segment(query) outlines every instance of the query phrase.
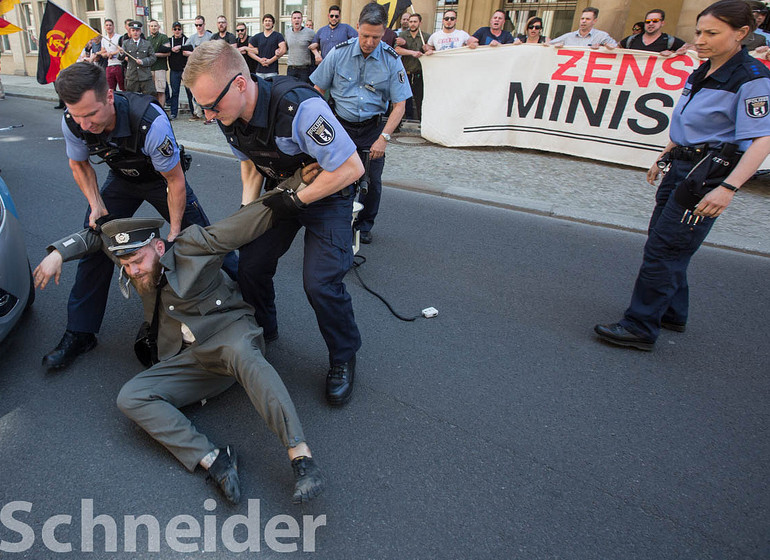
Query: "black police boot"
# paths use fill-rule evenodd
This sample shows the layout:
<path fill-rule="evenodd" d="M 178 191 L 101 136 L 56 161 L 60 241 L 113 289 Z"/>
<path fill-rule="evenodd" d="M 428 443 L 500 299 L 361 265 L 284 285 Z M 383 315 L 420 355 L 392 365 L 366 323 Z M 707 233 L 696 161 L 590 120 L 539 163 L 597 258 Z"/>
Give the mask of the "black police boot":
<path fill-rule="evenodd" d="M 220 490 L 227 499 L 234 504 L 238 504 L 241 496 L 238 473 L 237 455 L 235 450 L 228 447 L 224 448 L 220 448 L 216 459 L 208 470 L 208 478 L 212 479 L 218 486 Z"/>
<path fill-rule="evenodd" d="M 96 346 L 97 342 L 96 336 L 92 333 L 85 333 L 75 332 L 67 330 L 60 341 L 56 348 L 43 357 L 42 365 L 51 370 L 59 370 L 68 367 L 78 356 L 91 350 Z"/>
<path fill-rule="evenodd" d="M 346 403 L 350 400 L 352 393 L 354 380 L 356 359 L 354 355 L 351 360 L 342 364 L 333 365 L 328 372 L 326 382 L 326 398 L 328 403 L 332 405 L 342 405 Z"/>
<path fill-rule="evenodd" d="M 594 330 L 601 339 L 616 346 L 630 347 L 646 351 L 650 351 L 654 349 L 655 340 L 646 339 L 638 335 L 631 333 L 618 323 L 612 324 L 603 324 L 595 325 Z"/>
<path fill-rule="evenodd" d="M 315 497 L 321 494 L 325 486 L 325 481 L 320 468 L 314 461 L 312 457 L 301 456 L 292 460 L 292 467 L 295 477 L 295 484 L 292 502 L 296 504 L 306 503 Z"/>

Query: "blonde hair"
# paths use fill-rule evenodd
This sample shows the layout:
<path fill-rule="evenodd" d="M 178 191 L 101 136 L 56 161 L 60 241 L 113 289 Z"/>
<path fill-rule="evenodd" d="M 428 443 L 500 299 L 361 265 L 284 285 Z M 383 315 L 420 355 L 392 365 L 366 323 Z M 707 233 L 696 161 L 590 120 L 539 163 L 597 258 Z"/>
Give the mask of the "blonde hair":
<path fill-rule="evenodd" d="M 192 87 L 201 75 L 208 75 L 213 79 L 227 81 L 239 72 L 248 78 L 250 74 L 247 63 L 241 54 L 225 41 L 207 41 L 196 47 L 188 59 L 182 78 L 187 87 Z"/>

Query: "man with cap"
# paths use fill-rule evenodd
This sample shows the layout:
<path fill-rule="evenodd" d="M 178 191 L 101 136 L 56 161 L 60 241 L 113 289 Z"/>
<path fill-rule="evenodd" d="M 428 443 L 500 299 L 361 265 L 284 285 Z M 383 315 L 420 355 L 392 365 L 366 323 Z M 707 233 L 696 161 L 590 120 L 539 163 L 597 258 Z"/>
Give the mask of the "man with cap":
<path fill-rule="evenodd" d="M 328 91 L 335 114 L 361 153 L 368 153 L 369 160 L 367 165 L 368 193 L 361 193 L 361 201 L 364 207 L 358 215 L 355 226 L 360 232 L 360 241 L 367 244 L 372 242 L 372 229 L 379 209 L 382 189 L 381 178 L 384 166 L 387 143 L 404 115 L 406 102 L 412 95 L 403 64 L 395 50 L 381 41 L 388 25 L 387 12 L 382 5 L 372 2 L 365 5 L 360 14 L 358 22 L 358 36 L 338 45 L 329 52 L 310 78 L 321 93 Z M 393 105 L 390 114 L 386 116 L 389 103 Z"/>
<path fill-rule="evenodd" d="M 68 108 L 61 121 L 69 163 L 76 183 L 89 202 L 84 226 L 94 228 L 107 217 L 120 218 L 132 216 L 144 201 L 149 202 L 170 224 L 169 240 L 173 240 L 183 227 L 193 224 L 205 226 L 210 223 L 186 180 L 182 166 L 184 162 L 167 116 L 154 98 L 133 93 L 117 93 L 108 89 L 104 70 L 97 66 L 85 63 L 76 63 L 61 71 L 54 86 Z M 56 348 L 43 358 L 43 364 L 50 369 L 62 369 L 71 364 L 79 355 L 92 349 L 104 315 L 114 265 L 104 254 L 96 253 L 87 256 L 79 263 L 77 276 L 69 298 L 67 330 Z M 91 161 L 106 162 L 110 169 L 100 191 Z M 233 253 L 225 261 L 226 270 L 234 277 L 237 269 L 237 259 Z"/>
<path fill-rule="evenodd" d="M 216 396 L 237 382 L 243 387 L 256 409 L 287 449 L 295 477 L 293 503 L 305 503 L 323 491 L 324 479 L 308 448 L 296 410 L 280 377 L 263 356 L 264 344 L 262 330 L 255 322 L 252 308 L 244 302 L 236 285 L 220 268 L 225 254 L 269 230 L 273 212 L 262 203 L 265 199 L 304 188 L 299 171 L 274 192 L 244 207 L 233 215 L 208 227 L 193 225 L 183 230 L 172 243 L 166 243 L 159 232 L 165 221 L 158 218 L 131 218 L 114 220 L 103 224 L 100 234 L 89 228 L 48 246 L 49 254 L 34 271 L 35 286 L 43 289 L 52 278 L 58 283 L 63 263 L 96 252 L 107 252 L 121 267 L 121 281 L 124 274 L 141 297 L 150 340 L 157 341 L 156 354 L 147 356 L 147 368 L 124 385 L 116 399 L 119 409 L 166 448 L 191 472 L 199 465 L 205 469 L 229 501 L 237 504 L 240 499 L 237 456 L 232 446 L 218 447 L 196 429 L 179 408 Z M 314 172 L 311 167 L 303 178 L 309 181 Z M 127 281 L 121 288 L 130 294 Z"/>
<path fill-rule="evenodd" d="M 150 42 L 142 37 L 142 22 L 133 21 L 128 24 L 129 39 L 123 41 L 120 58 L 127 61 L 125 80 L 126 91 L 130 91 L 153 95 L 157 93 L 153 79 L 151 67 L 157 61 L 157 57 Z"/>
<path fill-rule="evenodd" d="M 326 380 L 326 398 L 330 405 L 344 405 L 351 397 L 355 373 L 356 353 L 361 345 L 361 337 L 355 321 L 351 297 L 342 281 L 353 263 L 353 236 L 351 226 L 354 190 L 348 186 L 362 176 L 363 166 L 353 143 L 320 94 L 307 84 L 285 76 L 275 76 L 268 80 L 249 75 L 246 63 L 238 52 L 219 41 L 202 44 L 190 55 L 183 77 L 209 118 L 215 118 L 240 163 L 242 183 L 242 204 L 253 201 L 263 188 L 267 191 L 302 167 L 317 161 L 323 170 L 311 186 L 295 197 L 276 197 L 276 225 L 269 232 L 240 249 L 238 281 L 245 300 L 255 307 L 256 320 L 263 328 L 267 342 L 279 338 L 273 278 L 280 258 L 287 252 L 299 230 L 304 227 L 303 287 L 314 312 L 329 353 L 329 367 Z"/>

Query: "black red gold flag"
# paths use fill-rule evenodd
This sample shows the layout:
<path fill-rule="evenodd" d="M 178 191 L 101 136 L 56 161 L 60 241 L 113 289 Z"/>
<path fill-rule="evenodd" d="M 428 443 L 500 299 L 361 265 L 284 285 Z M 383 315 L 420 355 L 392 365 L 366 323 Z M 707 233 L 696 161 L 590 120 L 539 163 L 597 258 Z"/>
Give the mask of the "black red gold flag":
<path fill-rule="evenodd" d="M 83 22 L 48 0 L 42 20 L 39 37 L 40 38 L 37 74 L 37 81 L 42 84 L 54 82 L 60 70 L 76 62 L 83 49 L 92 38 L 99 34 Z"/>

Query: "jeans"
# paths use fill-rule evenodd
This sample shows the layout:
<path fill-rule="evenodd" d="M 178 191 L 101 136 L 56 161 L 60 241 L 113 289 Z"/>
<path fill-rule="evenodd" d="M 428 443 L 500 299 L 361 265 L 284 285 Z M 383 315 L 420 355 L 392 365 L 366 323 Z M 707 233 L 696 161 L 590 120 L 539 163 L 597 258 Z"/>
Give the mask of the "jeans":
<path fill-rule="evenodd" d="M 178 117 L 178 108 L 183 70 L 170 70 L 170 78 L 172 94 L 169 101 L 171 106 L 170 111 L 172 117 Z M 192 92 L 185 86 L 190 111 L 193 112 L 194 108 Z"/>

